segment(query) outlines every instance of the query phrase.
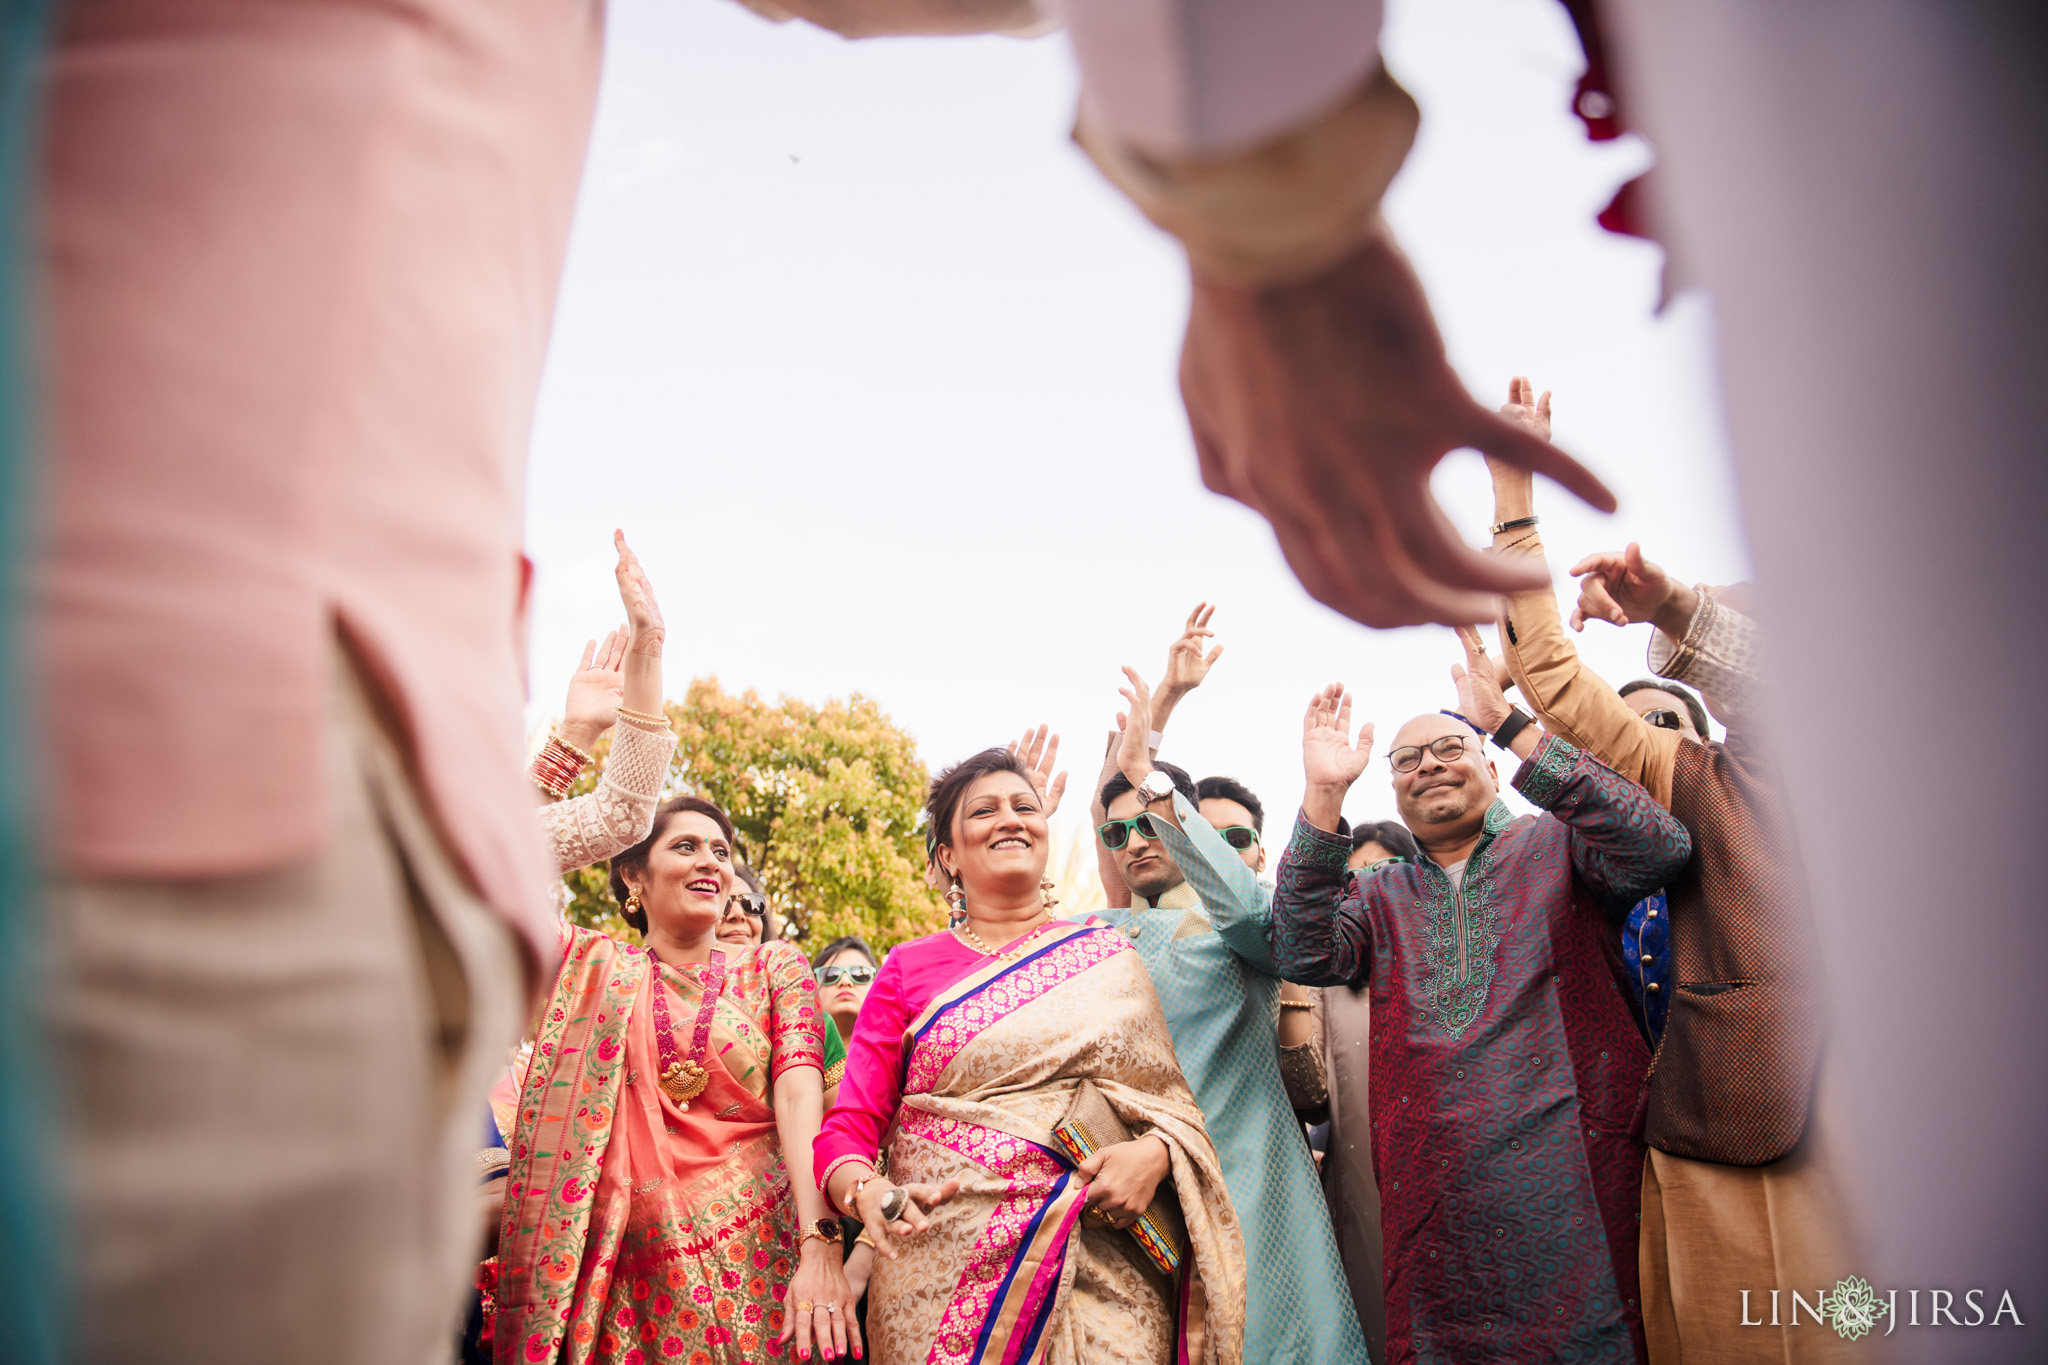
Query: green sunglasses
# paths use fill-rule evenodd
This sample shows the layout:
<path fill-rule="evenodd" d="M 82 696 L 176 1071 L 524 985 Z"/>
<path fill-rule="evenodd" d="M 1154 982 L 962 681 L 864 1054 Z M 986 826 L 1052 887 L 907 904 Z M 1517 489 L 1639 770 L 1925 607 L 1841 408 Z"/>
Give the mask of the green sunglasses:
<path fill-rule="evenodd" d="M 1119 850 L 1127 845 L 1132 829 L 1148 840 L 1157 840 L 1159 836 L 1155 819 L 1147 812 L 1127 819 L 1108 821 L 1098 827 L 1098 835 L 1104 847 L 1110 850 Z"/>
<path fill-rule="evenodd" d="M 1254 828 L 1246 826 L 1228 826 L 1219 828 L 1215 831 L 1234 849 L 1241 851 L 1248 850 L 1260 842 L 1260 836 Z"/>

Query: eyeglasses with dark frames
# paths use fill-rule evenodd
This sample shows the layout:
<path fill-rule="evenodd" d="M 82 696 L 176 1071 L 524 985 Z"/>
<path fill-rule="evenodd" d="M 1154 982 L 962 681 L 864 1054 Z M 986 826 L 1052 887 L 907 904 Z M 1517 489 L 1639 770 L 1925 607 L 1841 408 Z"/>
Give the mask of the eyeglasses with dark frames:
<path fill-rule="evenodd" d="M 872 983 L 877 973 L 877 968 L 869 964 L 831 964 L 817 970 L 817 980 L 820 986 L 835 986 L 843 982 L 857 986 L 865 986 Z"/>
<path fill-rule="evenodd" d="M 1413 771 L 1420 765 L 1425 749 L 1441 762 L 1450 763 L 1462 757 L 1468 747 L 1478 748 L 1478 739 L 1454 735 L 1446 735 L 1431 741 L 1425 746 L 1405 746 L 1391 750 L 1388 755 L 1389 764 L 1397 774 Z"/>

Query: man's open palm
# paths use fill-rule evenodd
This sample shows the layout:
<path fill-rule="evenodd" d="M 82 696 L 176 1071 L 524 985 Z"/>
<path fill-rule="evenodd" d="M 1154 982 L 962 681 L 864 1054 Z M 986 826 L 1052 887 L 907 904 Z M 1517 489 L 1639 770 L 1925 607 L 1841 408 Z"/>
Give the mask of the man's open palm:
<path fill-rule="evenodd" d="M 1304 718 L 1303 745 L 1305 775 L 1309 786 L 1348 787 L 1362 774 L 1370 759 L 1374 732 L 1370 721 L 1361 726 L 1355 746 L 1350 739 L 1352 700 L 1340 684 L 1332 684 L 1312 698 Z"/>

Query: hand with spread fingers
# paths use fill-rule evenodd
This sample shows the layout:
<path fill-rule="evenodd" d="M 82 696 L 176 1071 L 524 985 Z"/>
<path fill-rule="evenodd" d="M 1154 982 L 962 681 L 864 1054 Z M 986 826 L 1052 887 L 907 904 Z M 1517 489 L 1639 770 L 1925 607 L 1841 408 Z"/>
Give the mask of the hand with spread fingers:
<path fill-rule="evenodd" d="M 1054 772 L 1060 740 L 1058 733 L 1049 733 L 1049 725 L 1041 724 L 1034 730 L 1029 728 L 1008 746 L 1008 752 L 1017 756 L 1030 772 L 1030 780 L 1038 793 L 1047 819 L 1057 811 L 1067 784 L 1067 773 Z"/>
<path fill-rule="evenodd" d="M 1525 426 L 1488 411 L 1473 400 L 1449 364 L 1423 291 L 1405 256 L 1382 225 L 1346 258 L 1306 281 L 1253 288 L 1196 273 L 1180 381 L 1207 487 L 1245 503 L 1269 518 L 1291 567 L 1316 599 L 1367 625 L 1467 624 L 1493 618 L 1495 595 L 1544 585 L 1540 567 L 1481 554 L 1465 544 L 1428 489 L 1430 473 L 1445 454 L 1462 447 L 1554 479 L 1601 510 L 1613 510 L 1614 497 L 1593 474 Z"/>
<path fill-rule="evenodd" d="M 1306 785 L 1302 811 L 1318 829 L 1333 832 L 1337 829 L 1344 797 L 1369 763 L 1374 740 L 1374 727 L 1370 721 L 1361 725 L 1354 744 L 1350 732 L 1352 699 L 1340 683 L 1333 683 L 1312 697 L 1303 720 L 1303 754 Z"/>
<path fill-rule="evenodd" d="M 602 641 L 587 641 L 577 671 L 572 675 L 557 732 L 564 741 L 587 753 L 614 723 L 624 695 L 624 662 L 630 633 L 623 626 L 610 631 Z"/>

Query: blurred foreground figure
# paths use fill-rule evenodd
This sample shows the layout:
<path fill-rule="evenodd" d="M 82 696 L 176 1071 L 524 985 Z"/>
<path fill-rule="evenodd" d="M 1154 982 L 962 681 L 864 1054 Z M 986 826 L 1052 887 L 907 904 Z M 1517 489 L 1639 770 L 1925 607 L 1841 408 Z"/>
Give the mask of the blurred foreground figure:
<path fill-rule="evenodd" d="M 39 266 L 48 326 L 35 650 L 51 790 L 46 819 L 63 964 L 51 984 L 70 1093 L 86 1359 L 404 1361 L 439 1347 L 460 1291 L 469 1118 L 549 938 L 543 853 L 519 778 L 520 497 L 527 432 L 597 82 L 601 8 L 591 0 L 290 5 L 271 0 L 105 0 L 67 10 L 48 69 Z M 1716 296 L 1732 430 L 1769 615 L 1801 625 L 1778 636 L 1778 744 L 1811 871 L 1859 1126 L 1882 1203 L 1890 1284 L 2040 1289 L 2042 1045 L 2026 1004 L 2048 961 L 2034 915 L 2025 778 L 2048 758 L 2039 725 L 2002 723 L 1984 758 L 1956 745 L 1985 714 L 1956 700 L 2044 674 L 2021 556 L 2048 491 L 2031 394 L 2048 365 L 2041 9 L 1976 2 L 1771 5 L 1625 0 L 1610 13 L 1629 97 L 1663 157 L 1665 235 Z M 1488 593 L 1535 585 L 1528 570 L 1464 550 L 1426 491 L 1438 455 L 1471 444 L 1608 503 L 1584 470 L 1476 405 L 1447 366 L 1425 300 L 1376 212 L 1417 116 L 1377 63 L 1378 6 L 1313 0 L 1067 0 L 1085 83 L 1080 135 L 1100 164 L 1189 246 L 1196 284 L 1183 376 L 1206 479 L 1265 512 L 1311 592 L 1368 624 L 1490 616 Z M 1874 859 L 1860 796 L 1927 772 L 1971 783 L 1966 858 Z M 970 32 L 1033 24 L 1028 3 L 852 0 L 795 6 L 846 32 Z M 1947 1360 L 2025 1355 L 2023 1332 L 1898 1333 L 1897 1345 Z M 1811 702 L 1847 659 L 1874 661 L 1816 717 Z M 1937 742 L 1925 755 L 1873 741 L 1908 728 Z"/>
<path fill-rule="evenodd" d="M 50 934 L 60 967 L 47 992 L 65 1097 L 79 1360 L 424 1364 L 447 1359 L 476 1245 L 473 1185 L 477 1116 L 539 966 L 557 954 L 546 891 L 551 869 L 522 769 L 522 495 L 527 433 L 597 81 L 599 5 L 436 0 L 409 7 L 116 0 L 65 9 L 49 53 L 38 229 L 47 358 L 34 646 L 49 771 Z"/>

